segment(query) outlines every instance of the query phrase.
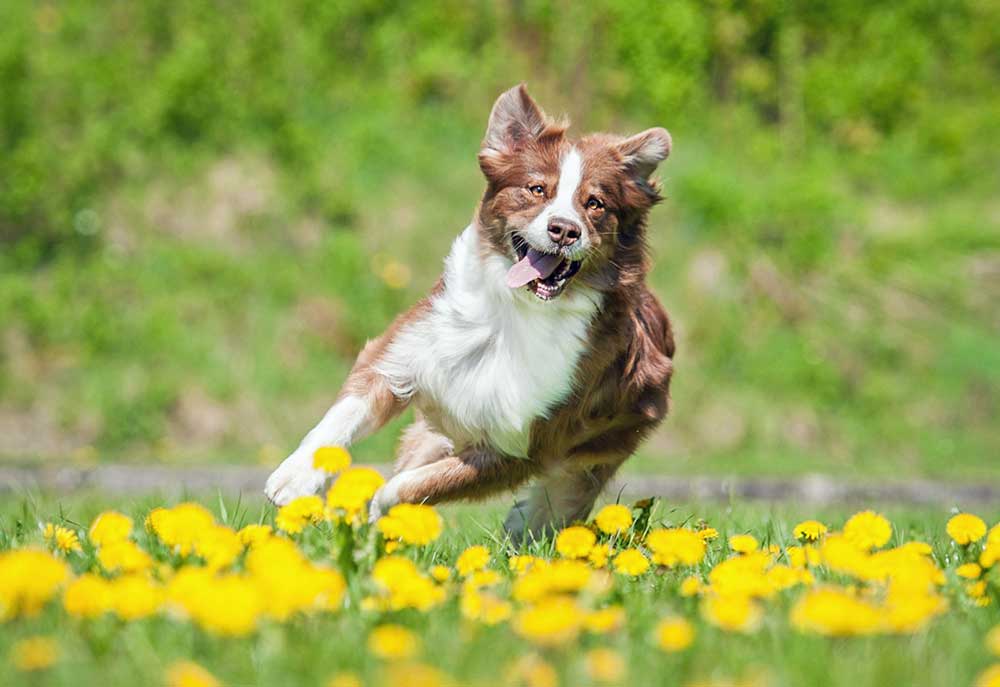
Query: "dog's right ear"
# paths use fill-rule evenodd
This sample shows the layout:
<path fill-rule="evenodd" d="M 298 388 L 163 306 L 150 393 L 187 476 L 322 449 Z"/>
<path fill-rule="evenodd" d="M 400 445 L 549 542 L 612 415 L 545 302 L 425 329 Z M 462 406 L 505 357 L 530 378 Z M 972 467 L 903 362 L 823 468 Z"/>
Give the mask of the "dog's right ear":
<path fill-rule="evenodd" d="M 515 151 L 525 142 L 540 135 L 544 130 L 548 122 L 545 114 L 528 93 L 523 83 L 499 95 L 492 109 L 480 153 L 481 162 L 486 158 L 496 158 Z"/>

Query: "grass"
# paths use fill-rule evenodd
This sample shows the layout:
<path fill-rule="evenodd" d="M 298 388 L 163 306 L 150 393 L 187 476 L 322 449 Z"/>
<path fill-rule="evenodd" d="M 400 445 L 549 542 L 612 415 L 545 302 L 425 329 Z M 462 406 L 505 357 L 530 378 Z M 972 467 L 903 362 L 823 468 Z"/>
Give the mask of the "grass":
<path fill-rule="evenodd" d="M 727 679 L 760 679 L 752 684 L 862 687 L 868 685 L 903 684 L 916 686 L 969 685 L 990 660 L 982 643 L 985 632 L 1000 621 L 996 600 L 987 608 L 972 608 L 951 571 L 943 591 L 951 607 L 925 630 L 911 635 L 843 638 L 828 638 L 796 632 L 789 626 L 788 611 L 799 591 L 785 592 L 768 602 L 763 626 L 747 636 L 723 631 L 700 619 L 697 600 L 680 598 L 675 590 L 684 573 L 674 570 L 630 580 L 618 577 L 608 599 L 624 607 L 628 621 L 622 631 L 604 636 L 584 636 L 562 648 L 537 650 L 511 632 L 506 623 L 491 628 L 462 618 L 455 596 L 426 614 L 411 610 L 384 615 L 359 610 L 368 561 L 362 556 L 359 573 L 350 577 L 347 606 L 338 613 L 296 618 L 284 624 L 265 622 L 253 636 L 236 639 L 217 638 L 175 618 L 161 617 L 126 623 L 108 617 L 95 621 L 74 621 L 50 606 L 39 617 L 8 622 L 0 636 L 0 683 L 14 685 L 157 684 L 167 666 L 179 658 L 197 661 L 229 685 L 323 685 L 332 674 L 348 670 L 377 685 L 385 665 L 364 648 L 371 627 L 390 619 L 416 631 L 424 648 L 419 659 L 470 685 L 502 684 L 515 660 L 528 654 L 540 656 L 558 671 L 560 685 L 590 684 L 583 662 L 586 650 L 608 646 L 623 655 L 629 672 L 621 684 L 686 685 L 702 679 L 720 685 Z M 836 508 L 815 512 L 793 505 L 656 504 L 652 523 L 691 524 L 704 519 L 721 532 L 699 569 L 702 574 L 727 556 L 724 543 L 729 534 L 752 532 L 763 544 L 793 544 L 791 529 L 798 520 L 812 516 L 839 528 L 850 513 Z M 154 496 L 110 502 L 96 493 L 65 498 L 37 496 L 6 500 L 0 507 L 0 549 L 40 543 L 39 522 L 52 521 L 83 529 L 98 512 L 113 506 L 141 521 L 150 508 L 162 502 Z M 444 534 L 438 541 L 411 554 L 422 568 L 433 563 L 452 564 L 460 551 L 470 544 L 487 544 L 493 552 L 493 566 L 502 571 L 508 550 L 500 538 L 502 506 L 443 507 Z M 942 510 L 901 508 L 884 510 L 895 527 L 890 545 L 912 540 L 931 542 L 936 563 L 952 571 L 962 554 L 943 532 L 949 513 Z M 63 658 L 48 672 L 27 676 L 14 672 L 5 657 L 17 639 L 39 634 L 56 636 Z M 695 623 L 696 640 L 688 651 L 667 655 L 650 638 L 657 621 L 676 613 Z M 233 526 L 272 520 L 273 510 L 259 503 L 210 498 L 203 501 L 221 522 Z M 331 557 L 326 525 L 308 530 L 299 540 L 304 552 L 321 561 Z M 533 553 L 552 555 L 552 542 L 535 545 Z M 990 523 L 1000 519 L 1000 512 L 984 513 Z M 148 543 L 146 533 L 138 534 L 139 543 Z"/>

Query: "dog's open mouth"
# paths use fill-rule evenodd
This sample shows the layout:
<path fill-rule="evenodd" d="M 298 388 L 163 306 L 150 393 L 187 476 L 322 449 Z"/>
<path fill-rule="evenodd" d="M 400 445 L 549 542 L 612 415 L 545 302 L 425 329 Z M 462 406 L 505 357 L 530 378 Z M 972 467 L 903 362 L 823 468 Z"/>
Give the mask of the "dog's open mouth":
<path fill-rule="evenodd" d="M 512 288 L 519 288 L 525 286 L 541 300 L 548 301 L 560 295 L 569 281 L 580 270 L 581 262 L 571 260 L 555 253 L 544 253 L 529 246 L 525 239 L 515 233 L 512 237 L 512 245 L 519 261 L 507 272 L 507 285 Z"/>

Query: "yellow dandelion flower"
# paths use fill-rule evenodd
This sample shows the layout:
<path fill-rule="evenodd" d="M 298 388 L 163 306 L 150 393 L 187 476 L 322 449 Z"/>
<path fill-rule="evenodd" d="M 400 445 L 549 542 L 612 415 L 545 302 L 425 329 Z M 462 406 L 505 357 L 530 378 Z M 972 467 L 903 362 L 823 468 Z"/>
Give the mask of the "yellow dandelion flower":
<path fill-rule="evenodd" d="M 352 467 L 343 471 L 327 492 L 327 507 L 331 514 L 337 517 L 343 517 L 352 524 L 360 524 L 363 519 L 361 515 L 375 493 L 385 482 L 384 478 L 375 469 L 364 467 Z"/>
<path fill-rule="evenodd" d="M 63 526 L 54 525 L 53 523 L 46 523 L 43 529 L 43 536 L 49 546 L 62 553 L 67 554 L 71 552 L 79 552 L 83 550 L 76 532 Z"/>
<path fill-rule="evenodd" d="M 485 593 L 474 587 L 470 587 L 463 590 L 460 601 L 460 609 L 463 617 L 482 622 L 487 625 L 495 625 L 510 618 L 513 612 L 513 607 L 509 602 L 489 593 Z"/>
<path fill-rule="evenodd" d="M 388 660 L 410 659 L 420 650 L 420 642 L 416 635 L 404 627 L 396 624 L 386 624 L 377 627 L 372 630 L 368 638 L 368 649 L 377 657 Z"/>
<path fill-rule="evenodd" d="M 243 551 L 244 545 L 238 533 L 230 528 L 222 525 L 213 525 L 200 534 L 194 543 L 194 551 L 205 560 L 207 566 L 215 570 L 226 568 L 233 564 Z"/>
<path fill-rule="evenodd" d="M 46 603 L 54 596 L 70 574 L 70 569 L 63 560 L 46 551 L 31 549 L 19 549 L 0 553 L 0 622 L 21 616 L 33 616 L 38 614 Z"/>
<path fill-rule="evenodd" d="M 682 582 L 679 588 L 679 592 L 682 597 L 692 597 L 697 595 L 702 591 L 703 587 L 701 580 L 696 576 L 687 576 Z"/>
<path fill-rule="evenodd" d="M 486 547 L 481 545 L 477 545 L 469 547 L 462 552 L 456 561 L 455 567 L 460 576 L 465 577 L 476 571 L 483 569 L 489 563 L 490 553 Z"/>
<path fill-rule="evenodd" d="M 214 518 L 208 509 L 197 503 L 185 502 L 170 508 L 157 508 L 150 512 L 146 520 L 146 528 L 152 532 L 167 546 L 180 555 L 185 556 L 192 552 L 196 541 L 207 529 L 215 524 Z"/>
<path fill-rule="evenodd" d="M 614 568 L 616 572 L 624 575 L 635 576 L 641 575 L 649 569 L 650 563 L 643 553 L 637 549 L 631 548 L 623 551 L 616 556 L 613 562 Z"/>
<path fill-rule="evenodd" d="M 596 542 L 596 536 L 592 530 L 582 526 L 572 526 L 562 530 L 558 535 L 555 543 L 557 552 L 566 558 L 586 558 Z"/>
<path fill-rule="evenodd" d="M 843 534 L 833 534 L 824 538 L 820 548 L 820 555 L 823 562 L 828 568 L 835 572 L 850 575 L 861 579 L 865 579 L 870 576 L 871 564 L 871 558 L 867 551 L 862 549 Z"/>
<path fill-rule="evenodd" d="M 408 579 L 420 575 L 417 567 L 410 559 L 399 556 L 386 556 L 378 560 L 373 567 L 371 575 L 372 579 L 386 588 L 390 589 L 401 584 Z"/>
<path fill-rule="evenodd" d="M 179 661 L 172 664 L 166 671 L 166 683 L 168 687 L 220 687 L 220 682 L 209 672 L 203 667 L 191 661 Z"/>
<path fill-rule="evenodd" d="M 793 532 L 794 537 L 800 541 L 815 542 L 828 532 L 828 528 L 823 523 L 816 520 L 806 520 L 799 523 L 794 527 Z"/>
<path fill-rule="evenodd" d="M 592 566 L 596 568 L 603 568 L 606 566 L 611 553 L 611 546 L 606 543 L 599 543 L 594 545 L 587 557 L 587 559 Z"/>
<path fill-rule="evenodd" d="M 273 531 L 271 525 L 257 524 L 251 524 L 244 527 L 237 532 L 240 542 L 246 547 L 252 547 L 266 540 L 272 536 Z"/>
<path fill-rule="evenodd" d="M 690 622 L 683 618 L 677 617 L 663 619 L 657 626 L 655 632 L 655 639 L 658 647 L 667 652 L 677 652 L 682 651 L 690 647 L 694 640 L 695 634 L 694 628 Z"/>
<path fill-rule="evenodd" d="M 842 533 L 846 539 L 859 549 L 866 551 L 885 545 L 891 537 L 892 531 L 891 523 L 883 516 L 870 510 L 857 513 L 847 520 Z"/>
<path fill-rule="evenodd" d="M 344 448 L 340 446 L 325 446 L 317 449 L 313 455 L 313 467 L 316 469 L 332 475 L 341 472 L 346 469 L 351 465 L 351 457 L 349 452 Z"/>
<path fill-rule="evenodd" d="M 124 620 L 136 620 L 148 617 L 159 611 L 164 599 L 163 590 L 153 582 L 144 576 L 138 575 L 126 575 L 116 579 L 110 583 L 111 610 L 119 617 Z"/>
<path fill-rule="evenodd" d="M 577 593 L 592 584 L 597 573 L 582 561 L 571 559 L 558 559 L 552 562 L 540 561 L 527 572 L 515 580 L 512 592 L 513 599 L 522 602 L 533 602 L 551 594 Z"/>
<path fill-rule="evenodd" d="M 100 546 L 126 539 L 130 536 L 133 528 L 133 520 L 127 516 L 115 511 L 107 511 L 98 515 L 91 524 L 87 538 L 96 546 Z"/>
<path fill-rule="evenodd" d="M 631 510 L 625 506 L 618 504 L 610 504 L 602 508 L 595 517 L 595 522 L 598 528 L 606 534 L 613 535 L 629 529 L 633 522 Z"/>
<path fill-rule="evenodd" d="M 534 605 L 522 610 L 515 616 L 513 626 L 518 634 L 528 640 L 544 646 L 552 646 L 566 643 L 574 639 L 578 634 L 583 622 L 583 612 L 571 599 L 561 596 L 545 598 Z"/>
<path fill-rule="evenodd" d="M 538 560 L 535 556 L 527 555 L 514 555 L 509 558 L 508 563 L 509 569 L 517 575 L 521 575 L 528 571 Z"/>
<path fill-rule="evenodd" d="M 392 507 L 386 515 L 378 521 L 377 528 L 384 538 L 388 540 L 397 540 L 403 543 L 419 546 L 424 546 L 436 540 L 441 534 L 443 527 L 443 522 L 440 516 L 433 507 L 427 505 L 411 504 L 400 504 Z"/>
<path fill-rule="evenodd" d="M 740 595 L 720 596 L 714 595 L 706 598 L 702 603 L 702 613 L 707 621 L 726 631 L 748 633 L 757 631 L 763 616 L 763 612 L 760 606 L 751 597 Z"/>
<path fill-rule="evenodd" d="M 103 569 L 110 573 L 118 572 L 131 573 L 143 572 L 149 570 L 153 564 L 152 557 L 130 540 L 125 539 L 109 543 L 100 547 L 97 553 L 97 559 Z"/>
<path fill-rule="evenodd" d="M 346 672 L 342 672 L 331 676 L 324 687 L 364 687 L 364 684 L 360 677 L 354 673 Z"/>
<path fill-rule="evenodd" d="M 507 620 L 513 615 L 513 606 L 509 602 L 492 595 L 485 594 L 482 601 L 479 619 L 487 625 L 494 625 Z"/>
<path fill-rule="evenodd" d="M 968 595 L 973 598 L 983 598 L 986 594 L 987 586 L 985 580 L 980 580 L 973 583 L 967 584 L 965 588 Z"/>
<path fill-rule="evenodd" d="M 749 534 L 741 534 L 737 535 L 733 535 L 729 537 L 729 545 L 730 549 L 737 553 L 744 554 L 750 553 L 758 550 L 759 544 L 756 538 Z"/>
<path fill-rule="evenodd" d="M 914 633 L 923 631 L 934 617 L 945 612 L 949 603 L 940 595 L 923 590 L 907 589 L 896 590 L 891 585 L 885 601 L 879 608 L 881 615 L 882 631 L 896 633 Z"/>
<path fill-rule="evenodd" d="M 646 544 L 653 553 L 653 562 L 669 567 L 680 565 L 692 566 L 701 562 L 705 556 L 706 546 L 704 540 L 694 531 L 682 528 L 674 528 L 668 529 L 660 528 L 650 532 L 646 538 Z"/>
<path fill-rule="evenodd" d="M 480 570 L 474 572 L 467 576 L 462 587 L 469 588 L 479 589 L 496 586 L 501 583 L 503 579 L 499 573 L 493 570 Z"/>
<path fill-rule="evenodd" d="M 182 596 L 182 604 L 193 621 L 203 629 L 213 634 L 230 637 L 245 636 L 253 632 L 264 609 L 259 587 L 253 579 L 242 575 L 202 576 L 195 575 L 191 578 L 193 583 L 184 595 L 175 587 L 167 592 L 175 597 Z"/>
<path fill-rule="evenodd" d="M 718 538 L 719 534 L 716 528 L 708 527 L 706 526 L 697 530 L 697 534 L 701 539 L 704 542 L 712 541 Z"/>
<path fill-rule="evenodd" d="M 1000 523 L 993 526 L 989 531 L 987 537 L 987 544 L 1000 544 Z"/>
<path fill-rule="evenodd" d="M 523 684 L 527 687 L 558 687 L 559 683 L 558 673 L 552 665 L 536 654 L 529 654 L 518 659 L 512 664 L 507 676 L 507 683 L 514 684 Z"/>
<path fill-rule="evenodd" d="M 277 528 L 291 534 L 301 533 L 307 525 L 318 522 L 322 519 L 324 511 L 324 504 L 321 498 L 317 496 L 302 496 L 279 508 L 275 521 Z"/>
<path fill-rule="evenodd" d="M 59 657 L 59 646 L 53 638 L 41 636 L 32 636 L 14 643 L 11 649 L 11 661 L 16 670 L 23 672 L 33 672 L 45 670 L 55 664 Z"/>
<path fill-rule="evenodd" d="M 914 554 L 925 556 L 930 556 L 933 551 L 931 546 L 925 542 L 915 541 L 911 541 L 905 543 L 899 548 Z"/>
<path fill-rule="evenodd" d="M 980 518 L 972 514 L 965 513 L 961 513 L 952 517 L 948 522 L 946 526 L 947 534 L 958 544 L 964 546 L 982 539 L 987 533 L 987 524 Z"/>
<path fill-rule="evenodd" d="M 985 638 L 985 644 L 987 649 L 994 655 L 1000 656 L 1000 625 L 997 625 L 988 632 Z"/>
<path fill-rule="evenodd" d="M 583 625 L 586 630 L 593 634 L 606 634 L 617 631 L 623 627 L 626 619 L 624 609 L 620 606 L 610 606 L 605 608 L 600 609 L 586 613 L 583 620 Z"/>
<path fill-rule="evenodd" d="M 430 568 L 429 572 L 432 578 L 438 582 L 446 582 L 451 576 L 452 570 L 448 566 L 442 565 L 435 565 Z"/>
<path fill-rule="evenodd" d="M 111 590 L 109 582 L 100 576 L 88 573 L 77 578 L 68 585 L 63 595 L 63 606 L 68 615 L 80 618 L 95 618 L 109 611 L 111 607 Z"/>
<path fill-rule="evenodd" d="M 956 574 L 960 577 L 972 580 L 978 579 L 982 573 L 982 569 L 980 565 L 976 563 L 968 563 L 959 566 L 956 570 Z"/>
<path fill-rule="evenodd" d="M 807 545 L 805 546 L 794 546 L 790 547 L 785 551 L 790 565 L 797 568 L 803 568 L 820 565 L 822 559 L 819 550 L 812 546 Z"/>
<path fill-rule="evenodd" d="M 988 542 L 984 548 L 980 556 L 979 563 L 983 569 L 991 568 L 1000 558 L 1000 543 L 996 543 Z"/>
<path fill-rule="evenodd" d="M 625 661 L 619 653 L 611 649 L 605 648 L 595 648 L 587 652 L 584 657 L 584 665 L 588 676 L 595 682 L 619 684 L 624 680 L 626 671 Z"/>
<path fill-rule="evenodd" d="M 734 596 L 742 596 L 762 598 L 770 597 L 774 591 L 766 576 L 766 571 L 771 562 L 770 557 L 762 552 L 754 552 L 730 558 L 717 564 L 709 573 L 709 581 L 713 590 L 716 594 L 729 597 Z"/>
<path fill-rule="evenodd" d="M 979 674 L 973 687 L 1000 687 L 1000 664 L 994 664 Z"/>
<path fill-rule="evenodd" d="M 425 611 L 442 602 L 446 596 L 444 590 L 433 583 L 431 579 L 421 574 L 411 560 L 397 556 L 387 556 L 377 561 L 372 571 L 372 578 L 380 588 L 382 594 L 381 599 L 385 604 L 386 610 L 400 610 L 404 608 L 414 608 L 418 610 Z"/>
<path fill-rule="evenodd" d="M 874 604 L 858 597 L 844 589 L 832 587 L 824 587 L 807 592 L 796 603 L 790 613 L 790 622 L 798 631 L 814 633 L 830 636 L 850 636 L 870 634 L 878 630 L 882 621 L 882 611 Z"/>
<path fill-rule="evenodd" d="M 791 588 L 803 582 L 808 578 L 804 576 L 802 570 L 783 565 L 775 565 L 766 572 L 765 577 L 769 586 L 775 591 L 778 592 Z"/>

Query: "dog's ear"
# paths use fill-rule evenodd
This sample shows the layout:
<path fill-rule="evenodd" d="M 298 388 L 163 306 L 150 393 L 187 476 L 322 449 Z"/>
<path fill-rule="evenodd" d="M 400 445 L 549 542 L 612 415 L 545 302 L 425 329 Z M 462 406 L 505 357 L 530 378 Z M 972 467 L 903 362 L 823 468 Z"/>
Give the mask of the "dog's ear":
<path fill-rule="evenodd" d="M 482 146 L 481 155 L 493 156 L 512 152 L 529 139 L 536 137 L 542 133 L 548 123 L 546 115 L 528 93 L 523 83 L 500 95 L 492 108 Z"/>
<path fill-rule="evenodd" d="M 672 138 L 665 128 L 655 127 L 625 139 L 616 145 L 628 170 L 641 180 L 646 180 L 655 170 L 659 163 L 666 159 L 670 153 L 672 145 Z"/>

